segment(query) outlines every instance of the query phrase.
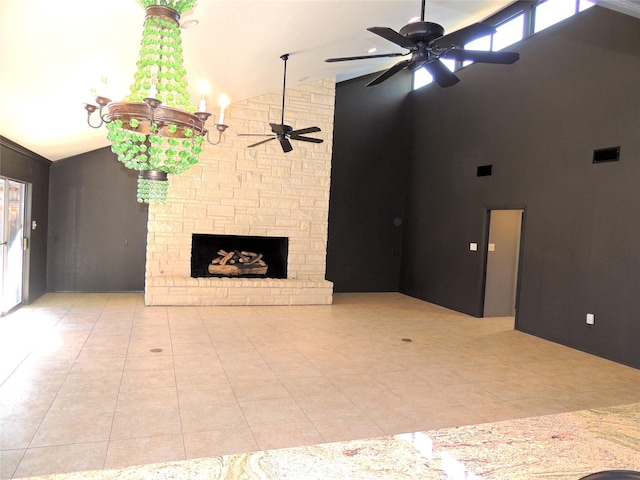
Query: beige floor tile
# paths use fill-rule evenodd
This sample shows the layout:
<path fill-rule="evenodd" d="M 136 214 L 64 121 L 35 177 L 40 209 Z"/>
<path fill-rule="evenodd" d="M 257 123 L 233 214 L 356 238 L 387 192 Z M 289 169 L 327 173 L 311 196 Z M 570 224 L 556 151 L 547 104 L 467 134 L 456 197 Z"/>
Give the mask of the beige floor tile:
<path fill-rule="evenodd" d="M 216 353 L 210 354 L 200 354 L 190 353 L 192 354 L 178 355 L 174 357 L 174 365 L 177 370 L 209 370 L 212 372 L 225 372 L 222 364 Z"/>
<path fill-rule="evenodd" d="M 201 384 L 178 384 L 178 397 L 180 408 L 185 408 L 191 405 L 197 405 L 205 403 L 214 404 L 229 404 L 237 401 L 236 395 L 230 383 L 227 381 L 223 382 Z"/>
<path fill-rule="evenodd" d="M 172 349 L 170 341 L 164 339 L 159 341 L 150 340 L 148 341 L 143 340 L 139 341 L 131 341 L 125 353 L 127 358 L 134 357 L 145 357 L 168 356 L 172 355 Z"/>
<path fill-rule="evenodd" d="M 247 426 L 227 430 L 205 431 L 184 434 L 184 441 L 187 458 L 202 458 L 237 453 L 246 453 L 260 450 L 251 431 Z"/>
<path fill-rule="evenodd" d="M 81 418 L 86 416 L 99 415 L 109 415 L 113 416 L 115 410 L 117 397 L 117 390 L 108 393 L 103 390 L 62 394 L 58 394 L 47 413 L 47 417 L 58 417 L 73 416 Z"/>
<path fill-rule="evenodd" d="M 379 382 L 372 376 L 368 374 L 349 374 L 347 375 L 340 375 L 330 376 L 329 379 L 333 384 L 349 398 L 365 395 L 374 395 L 380 393 L 385 393 L 390 390 L 383 384 Z"/>
<path fill-rule="evenodd" d="M 388 371 L 373 373 L 371 375 L 375 380 L 391 390 L 395 388 L 406 388 L 418 385 L 428 385 L 427 381 L 417 373 L 413 371 L 399 370 L 392 371 Z"/>
<path fill-rule="evenodd" d="M 229 381 L 227 374 L 222 368 L 200 367 L 191 369 L 185 368 L 175 369 L 175 377 L 177 385 L 181 387 L 217 384 L 227 384 Z"/>
<path fill-rule="evenodd" d="M 485 403 L 496 402 L 500 400 L 497 396 L 487 391 L 483 388 L 481 383 L 465 383 L 463 384 L 456 384 L 444 386 L 443 387 L 433 386 L 432 388 L 437 391 L 441 391 L 444 395 L 452 400 L 451 404 L 472 405 Z"/>
<path fill-rule="evenodd" d="M 107 449 L 107 441 L 102 442 L 69 444 L 28 449 L 18 467 L 15 474 L 16 478 L 45 475 L 52 472 L 63 473 L 102 469 Z"/>
<path fill-rule="evenodd" d="M 212 343 L 178 343 L 173 339 L 172 344 L 173 354 L 177 356 L 182 355 L 193 354 L 214 355 L 217 353 L 215 348 Z"/>
<path fill-rule="evenodd" d="M 274 399 L 247 401 L 239 402 L 247 422 L 252 429 L 254 426 L 277 425 L 285 421 L 294 423 L 307 421 L 308 418 L 298 404 L 291 398 L 278 398 Z"/>
<path fill-rule="evenodd" d="M 356 416 L 362 414 L 362 410 L 351 400 L 341 392 L 337 392 L 331 395 L 324 395 L 300 397 L 296 398 L 296 401 L 308 418 L 314 421 L 321 419 Z"/>
<path fill-rule="evenodd" d="M 289 363 L 271 363 L 269 364 L 272 370 L 278 378 L 297 378 L 316 377 L 323 376 L 322 372 L 310 362 L 306 360 L 296 361 Z"/>
<path fill-rule="evenodd" d="M 116 440 L 111 440 L 108 446 L 104 469 L 110 469 L 121 468 L 129 466 L 164 462 L 185 459 L 185 451 L 182 433 L 173 435 L 165 435 Z"/>
<path fill-rule="evenodd" d="M 370 419 L 365 415 L 350 416 L 314 419 L 313 422 L 316 428 L 327 442 L 333 442 L 376 437 L 384 435 L 384 432 Z"/>
<path fill-rule="evenodd" d="M 122 357 L 105 357 L 89 358 L 83 357 L 75 361 L 69 373 L 72 374 L 77 374 L 92 373 L 104 371 L 113 371 L 122 373 L 125 362 L 124 354 Z"/>
<path fill-rule="evenodd" d="M 233 382 L 237 382 L 259 380 L 277 380 L 278 378 L 269 365 L 263 363 L 261 364 L 253 364 L 245 365 L 239 364 L 225 365 L 225 371 L 228 378 Z"/>
<path fill-rule="evenodd" d="M 315 445 L 326 441 L 311 421 L 304 421 L 289 423 L 284 419 L 285 423 L 281 423 L 274 425 L 256 425 L 251 428 L 260 450 L 276 449 L 296 446 Z"/>
<path fill-rule="evenodd" d="M 0 450 L 0 478 L 5 479 L 13 478 L 13 475 L 17 468 L 26 451 L 25 449 L 20 449 L 18 450 Z"/>
<path fill-rule="evenodd" d="M 162 368 L 164 369 L 144 370 L 129 370 L 122 375 L 122 381 L 120 387 L 121 391 L 126 390 L 136 390 L 141 388 L 176 387 L 176 376 L 173 368 Z"/>
<path fill-rule="evenodd" d="M 39 393 L 37 389 L 20 389 L 15 391 L 9 391 L 3 390 L 0 396 L 0 420 L 7 419 L 35 418 L 40 419 L 44 418 L 55 397 L 55 393 L 49 393 L 45 394 Z"/>
<path fill-rule="evenodd" d="M 112 345 L 104 345 L 100 344 L 90 345 L 83 346 L 78 355 L 79 359 L 95 358 L 110 357 L 123 357 L 127 354 L 128 346 L 127 342 L 122 344 Z"/>
<path fill-rule="evenodd" d="M 264 380 L 242 381 L 235 379 L 230 381 L 238 401 L 246 401 L 272 399 L 283 398 L 292 398 L 289 392 L 279 380 Z"/>
<path fill-rule="evenodd" d="M 182 428 L 183 433 L 190 433 L 206 431 L 228 430 L 235 428 L 243 428 L 247 426 L 247 421 L 244 414 L 237 402 L 227 403 L 216 403 L 208 401 L 206 402 L 194 402 L 181 406 L 180 413 Z"/>
<path fill-rule="evenodd" d="M 325 395 L 330 396 L 336 394 L 342 393 L 329 379 L 323 376 L 319 377 L 313 377 L 291 378 L 285 378 L 281 379 L 281 382 L 294 398 L 316 397 Z"/>
<path fill-rule="evenodd" d="M 0 417 L 3 422 L 3 471 L 13 470 L 24 453 L 21 472 L 54 473 L 80 468 L 102 468 L 105 457 L 110 465 L 188 458 L 246 452 L 266 448 L 362 438 L 640 401 L 640 371 L 513 330 L 513 318 L 477 319 L 398 294 L 384 294 L 335 294 L 333 306 L 241 307 L 144 307 L 143 294 L 49 294 L 21 310 L 39 330 L 53 327 L 59 346 L 9 358 L 8 378 L 0 388 Z M 25 319 L 13 314 L 2 320 L 17 319 L 24 331 Z M 69 451 L 89 460 L 67 459 Z M 7 350 L 0 352 L 4 365 Z M 78 447 L 70 442 L 88 442 Z"/>
<path fill-rule="evenodd" d="M 398 410 L 393 411 L 373 411 L 367 412 L 367 416 L 384 432 L 384 435 L 390 435 L 420 431 L 430 428 L 427 421 L 422 420 L 413 412 Z"/>
<path fill-rule="evenodd" d="M 169 369 L 174 368 L 173 356 L 161 355 L 163 356 L 151 356 L 137 357 L 133 356 L 125 358 L 124 368 L 124 372 L 128 372 L 136 370 L 146 370 Z"/>
<path fill-rule="evenodd" d="M 161 407 L 159 408 L 150 408 L 135 410 L 117 410 L 113 417 L 113 424 L 109 438 L 112 440 L 118 440 L 134 438 L 167 435 L 175 435 L 183 433 L 178 409 L 169 409 Z"/>
<path fill-rule="evenodd" d="M 301 352 L 296 349 L 291 348 L 287 349 L 287 341 L 283 338 L 281 342 L 267 346 L 256 345 L 256 348 L 264 360 L 271 365 L 278 364 L 282 364 L 303 363 L 307 361 L 306 357 Z"/>
<path fill-rule="evenodd" d="M 4 418 L 0 420 L 0 450 L 10 450 L 27 448 L 35 435 L 42 421 L 42 418 Z"/>
<path fill-rule="evenodd" d="M 511 402 L 500 401 L 471 405 L 467 405 L 466 407 L 479 415 L 484 419 L 484 422 L 493 422 L 511 419 L 522 418 L 530 416 L 525 409 L 522 408 Z"/>
<path fill-rule="evenodd" d="M 121 412 L 154 411 L 161 410 L 170 411 L 178 411 L 178 396 L 176 387 L 156 387 L 152 388 L 146 387 L 141 387 L 137 389 L 125 390 L 121 390 L 118 395 L 116 409 L 116 413 Z"/>
<path fill-rule="evenodd" d="M 72 414 L 65 416 L 53 416 L 47 415 L 42 421 L 30 444 L 30 448 L 72 444 L 75 443 L 94 443 L 108 440 L 110 435 L 113 418 L 113 414 L 107 414 L 94 413 L 80 417 Z"/>

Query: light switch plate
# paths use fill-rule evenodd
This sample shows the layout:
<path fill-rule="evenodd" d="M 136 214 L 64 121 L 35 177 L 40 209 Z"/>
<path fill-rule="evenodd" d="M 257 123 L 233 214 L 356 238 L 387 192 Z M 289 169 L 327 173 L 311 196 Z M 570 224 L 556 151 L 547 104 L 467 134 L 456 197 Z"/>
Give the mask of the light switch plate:
<path fill-rule="evenodd" d="M 470 243 L 469 246 L 469 250 L 472 251 L 477 251 L 478 249 L 478 244 L 476 243 Z"/>
<path fill-rule="evenodd" d="M 495 251 L 495 244 L 493 243 L 489 243 L 488 247 L 488 251 L 492 252 Z"/>

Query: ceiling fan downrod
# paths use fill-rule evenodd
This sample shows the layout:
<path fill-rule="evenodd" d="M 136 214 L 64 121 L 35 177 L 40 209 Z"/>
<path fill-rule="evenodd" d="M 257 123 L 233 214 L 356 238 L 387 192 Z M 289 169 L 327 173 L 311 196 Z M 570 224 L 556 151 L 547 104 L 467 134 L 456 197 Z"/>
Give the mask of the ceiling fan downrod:
<path fill-rule="evenodd" d="M 284 54 L 280 57 L 284 62 L 283 87 L 282 103 L 281 124 L 282 125 L 284 125 L 284 115 L 285 105 L 286 85 L 286 80 L 287 74 L 286 76 L 287 68 L 287 61 L 289 57 L 289 54 Z"/>

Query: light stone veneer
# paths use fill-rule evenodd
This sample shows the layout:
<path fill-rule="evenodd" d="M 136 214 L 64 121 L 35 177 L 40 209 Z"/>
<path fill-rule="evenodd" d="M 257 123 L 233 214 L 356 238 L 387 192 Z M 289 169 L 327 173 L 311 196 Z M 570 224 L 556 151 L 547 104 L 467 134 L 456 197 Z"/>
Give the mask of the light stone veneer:
<path fill-rule="evenodd" d="M 332 302 L 333 284 L 325 279 L 328 214 L 335 93 L 335 78 L 286 88 L 285 123 L 296 129 L 317 126 L 323 131 L 308 135 L 325 140 L 322 144 L 292 141 L 293 151 L 284 155 L 277 139 L 251 149 L 246 146 L 264 139 L 259 137 L 239 137 L 240 133 L 271 133 L 269 122 L 280 123 L 282 94 L 269 94 L 232 104 L 225 112 L 225 123 L 230 126 L 218 146 L 206 145 L 198 163 L 182 175 L 170 176 L 167 205 L 149 205 L 145 288 L 145 304 L 150 305 L 283 305 L 328 304 Z M 289 237 L 288 279 L 190 278 L 192 233 Z M 218 111 L 211 116 L 217 120 Z M 212 141 L 218 134 L 212 132 Z"/>

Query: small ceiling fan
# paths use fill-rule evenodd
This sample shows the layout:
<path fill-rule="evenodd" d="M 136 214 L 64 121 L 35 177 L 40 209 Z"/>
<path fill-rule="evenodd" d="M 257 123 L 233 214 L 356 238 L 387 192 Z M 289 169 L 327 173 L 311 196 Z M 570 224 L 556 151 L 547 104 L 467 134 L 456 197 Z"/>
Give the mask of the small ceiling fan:
<path fill-rule="evenodd" d="M 322 139 L 302 136 L 309 133 L 321 132 L 320 128 L 316 126 L 295 130 L 291 126 L 284 124 L 285 97 L 286 91 L 286 77 L 287 61 L 290 54 L 285 54 L 279 57 L 284 61 L 284 74 L 283 87 L 281 124 L 269 123 L 273 134 L 237 134 L 240 136 L 266 136 L 271 137 L 248 146 L 249 147 L 254 147 L 276 139 L 280 142 L 282 148 L 285 153 L 292 151 L 294 149 L 288 139 L 306 142 L 317 143 L 323 143 Z"/>
<path fill-rule="evenodd" d="M 366 30 L 384 38 L 389 41 L 409 50 L 409 52 L 335 58 L 324 60 L 328 62 L 335 62 L 388 57 L 397 57 L 411 55 L 409 59 L 400 61 L 367 84 L 367 87 L 379 84 L 405 68 L 414 71 L 424 66 L 438 84 L 442 87 L 449 87 L 458 83 L 459 79 L 440 59 L 450 59 L 458 61 L 471 61 L 480 63 L 511 64 L 519 59 L 519 54 L 515 52 L 466 50 L 461 47 L 475 39 L 497 32 L 495 28 L 489 25 L 481 23 L 475 23 L 446 35 L 442 26 L 438 24 L 424 21 L 425 13 L 425 0 L 422 0 L 421 20 L 402 27 L 399 32 L 387 27 L 371 27 Z"/>

